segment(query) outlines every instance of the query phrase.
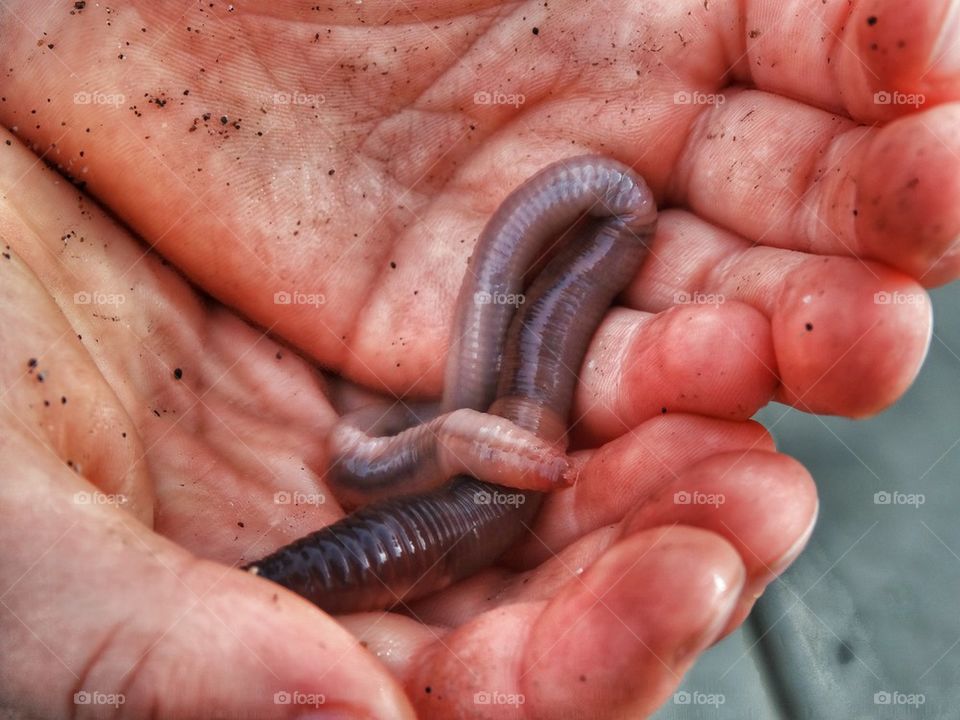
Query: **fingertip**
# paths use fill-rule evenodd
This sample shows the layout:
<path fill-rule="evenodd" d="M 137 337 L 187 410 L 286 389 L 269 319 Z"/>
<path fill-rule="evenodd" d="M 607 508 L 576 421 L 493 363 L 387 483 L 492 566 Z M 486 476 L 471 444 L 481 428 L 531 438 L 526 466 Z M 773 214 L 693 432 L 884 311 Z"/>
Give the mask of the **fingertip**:
<path fill-rule="evenodd" d="M 795 536 L 794 542 L 768 567 L 766 572 L 755 574 L 749 578 L 736 607 L 729 617 L 726 625 L 717 638 L 721 639 L 737 629 L 749 615 L 757 601 L 769 584 L 774 581 L 796 560 L 806 547 L 816 527 L 819 511 L 819 505 L 818 500 L 814 505 L 807 527 Z"/>
<path fill-rule="evenodd" d="M 879 264 L 846 258 L 825 257 L 798 266 L 790 273 L 772 318 L 773 336 L 782 383 L 777 395 L 778 400 L 808 412 L 864 417 L 888 407 L 904 393 L 918 373 L 927 349 L 932 326 L 931 304 L 923 288 L 908 276 Z"/>
<path fill-rule="evenodd" d="M 526 684 L 527 697 L 549 717 L 559 716 L 561 709 L 582 702 L 586 694 L 597 716 L 640 717 L 652 712 L 668 696 L 697 655 L 712 643 L 735 607 L 744 582 L 744 570 L 738 554 L 726 541 L 712 533 L 689 527 L 656 528 L 621 541 L 607 551 L 583 576 L 550 602 L 532 629 L 521 672 L 537 679 Z"/>
<path fill-rule="evenodd" d="M 960 276 L 960 207 L 955 199 L 960 195 L 960 134 L 955 129 L 960 126 L 960 103 L 951 103 L 905 117 L 879 129 L 865 152 L 857 185 L 856 230 L 859 243 L 865 255 L 881 260 L 911 275 L 928 287 L 942 284 Z"/>
<path fill-rule="evenodd" d="M 916 111 L 919 106 L 928 107 L 960 97 L 960 50 L 956 26 L 958 10 L 954 2 L 903 3 L 899 0 L 876 0 L 854 6 L 847 22 L 848 34 L 852 39 L 841 47 L 840 73 L 847 87 L 848 108 L 855 117 L 866 120 L 887 120 Z"/>
<path fill-rule="evenodd" d="M 795 459 L 781 453 L 763 449 L 717 453 L 692 464 L 680 472 L 672 485 L 649 502 L 639 507 L 623 524 L 623 533 L 628 535 L 668 522 L 700 527 L 723 536 L 740 552 L 750 574 L 777 574 L 792 561 L 802 548 L 801 539 L 807 538 L 818 511 L 817 489 L 809 471 Z"/>
<path fill-rule="evenodd" d="M 575 430 L 575 445 L 595 446 L 614 439 L 651 418 L 662 415 L 687 412 L 724 419 L 745 420 L 772 398 L 778 383 L 769 321 L 761 312 L 745 303 L 730 301 L 721 294 L 691 293 L 677 305 L 652 317 L 636 311 L 622 309 L 611 313 L 592 343 L 575 396 L 574 416 L 584 420 Z"/>
<path fill-rule="evenodd" d="M 576 485 L 567 492 L 559 492 L 547 498 L 534 526 L 534 535 L 522 544 L 518 555 L 526 566 L 544 561 L 584 535 L 605 525 L 619 523 L 632 507 L 650 502 L 650 497 L 668 487 L 684 467 L 714 453 L 730 449 L 773 448 L 773 439 L 764 427 L 755 421 L 726 421 L 679 413 L 673 413 L 647 421 L 628 433 L 596 450 L 582 452 L 574 456 L 580 475 Z"/>
<path fill-rule="evenodd" d="M 788 567 L 802 551 L 813 532 L 819 508 L 816 486 L 809 472 L 801 463 L 786 455 L 765 450 L 750 450 L 745 452 L 722 452 L 704 459 L 683 470 L 668 489 L 637 509 L 624 523 L 622 533 L 629 535 L 669 522 L 702 528 L 724 537 L 739 553 L 746 571 L 744 591 L 722 634 L 734 630 L 745 617 L 766 586 Z"/>
<path fill-rule="evenodd" d="M 746 419 L 769 400 L 777 385 L 776 362 L 769 322 L 763 313 L 747 303 L 730 300 L 721 293 L 691 293 L 686 301 L 693 303 L 677 306 L 662 314 L 663 332 L 658 342 L 669 359 L 665 375 L 682 382 L 683 387 L 667 410 L 695 412 L 731 419 Z M 647 368 L 636 367 L 633 374 L 650 373 Z M 639 383 L 640 377 L 633 377 L 633 381 Z"/>
<path fill-rule="evenodd" d="M 761 423 L 755 420 L 751 419 L 743 424 L 753 433 L 755 438 L 748 450 L 760 450 L 777 451 L 776 442 L 770 431 Z"/>

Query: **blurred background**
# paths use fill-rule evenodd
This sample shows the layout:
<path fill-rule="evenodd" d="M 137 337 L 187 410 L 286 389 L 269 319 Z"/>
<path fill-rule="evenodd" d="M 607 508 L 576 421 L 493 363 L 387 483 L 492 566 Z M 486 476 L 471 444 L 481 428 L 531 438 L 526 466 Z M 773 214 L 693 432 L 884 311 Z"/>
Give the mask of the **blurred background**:
<path fill-rule="evenodd" d="M 960 283 L 933 291 L 934 335 L 927 360 L 911 390 L 893 407 L 874 419 L 859 421 L 800 413 L 775 403 L 755 416 L 773 433 L 780 450 L 799 459 L 814 475 L 820 495 L 820 519 L 806 551 L 780 579 L 771 584 L 742 628 L 706 653 L 654 719 L 663 720 L 714 718 L 745 720 L 881 720 L 885 718 L 960 719 L 960 464 Z"/>

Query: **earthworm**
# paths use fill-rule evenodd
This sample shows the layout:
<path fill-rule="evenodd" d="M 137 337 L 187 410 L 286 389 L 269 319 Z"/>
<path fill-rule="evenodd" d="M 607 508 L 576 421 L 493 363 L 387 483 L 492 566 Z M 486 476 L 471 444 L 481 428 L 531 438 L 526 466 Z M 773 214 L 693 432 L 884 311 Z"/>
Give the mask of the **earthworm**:
<path fill-rule="evenodd" d="M 457 300 L 444 386 L 443 409 L 448 410 L 463 407 L 486 410 L 492 401 L 499 376 L 504 339 L 514 310 L 509 303 L 493 302 L 496 298 L 510 299 L 521 292 L 524 273 L 557 235 L 571 227 L 583 215 L 606 219 L 613 225 L 619 225 L 625 235 L 635 234 L 643 238 L 651 233 L 656 217 L 654 198 L 642 179 L 629 168 L 612 159 L 588 155 L 562 160 L 543 169 L 506 197 L 481 232 Z"/>
<path fill-rule="evenodd" d="M 341 419 L 332 430 L 328 439 L 331 463 L 324 478 L 341 502 L 349 506 L 359 506 L 386 497 L 432 489 L 458 474 L 469 474 L 490 482 L 534 489 L 549 489 L 573 484 L 575 475 L 564 449 L 500 417 L 465 408 L 446 413 L 427 422 L 416 424 L 418 418 L 401 403 L 386 410 L 379 406 L 366 407 Z"/>
<path fill-rule="evenodd" d="M 610 303 L 634 276 L 644 257 L 656 223 L 655 201 L 643 180 L 627 167 L 605 157 L 585 156 L 561 161 L 542 170 L 508 196 L 481 233 L 457 302 L 443 404 L 445 410 L 484 409 L 558 447 L 565 448 L 566 425 L 578 371 L 590 339 Z M 490 564 L 517 541 L 540 505 L 541 493 L 514 490 L 460 474 L 439 489 L 376 502 L 249 565 L 247 569 L 287 587 L 331 613 L 381 609 L 434 592 Z M 524 273 L 548 241 L 577 223 L 576 237 L 565 243 L 534 280 L 520 309 L 483 299 L 520 294 Z"/>
<path fill-rule="evenodd" d="M 505 484 L 517 488 L 547 490 L 572 484 L 576 476 L 560 446 L 539 439 L 504 419 L 468 411 L 487 409 L 494 398 L 508 322 L 525 297 L 521 294 L 524 273 L 548 244 L 585 214 L 597 217 L 617 217 L 624 226 L 642 228 L 655 210 L 652 197 L 643 194 L 628 169 L 614 161 L 593 156 L 558 162 L 535 175 L 504 200 L 480 235 L 457 300 L 442 406 L 448 413 L 430 423 L 408 427 L 419 421 L 400 404 L 384 413 L 375 407 L 345 416 L 327 439 L 329 455 L 333 460 L 325 478 L 341 501 L 352 507 L 388 496 L 432 489 L 461 471 L 488 482 Z"/>

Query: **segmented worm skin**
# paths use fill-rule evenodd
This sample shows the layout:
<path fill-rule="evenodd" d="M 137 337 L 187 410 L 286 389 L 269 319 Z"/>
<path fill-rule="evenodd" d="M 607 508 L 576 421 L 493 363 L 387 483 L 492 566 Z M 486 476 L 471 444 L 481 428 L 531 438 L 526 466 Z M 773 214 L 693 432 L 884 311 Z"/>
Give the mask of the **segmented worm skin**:
<path fill-rule="evenodd" d="M 539 489 L 570 485 L 575 474 L 562 446 L 549 442 L 501 417 L 465 408 L 442 414 L 432 420 L 409 427 L 416 420 L 401 403 L 385 410 L 380 406 L 367 407 L 343 417 L 332 430 L 328 438 L 330 466 L 324 478 L 342 504 L 351 508 L 389 497 L 435 489 L 457 474 L 467 474 L 487 482 Z"/>
<path fill-rule="evenodd" d="M 443 405 L 445 411 L 462 407 L 486 410 L 493 399 L 498 380 L 505 335 L 513 314 L 513 306 L 491 301 L 497 297 L 508 298 L 521 292 L 524 273 L 562 231 L 569 230 L 582 215 L 608 219 L 611 225 L 619 225 L 625 235 L 634 234 L 642 236 L 650 232 L 656 218 L 655 202 L 644 181 L 631 170 L 615 160 L 598 156 L 581 156 L 557 162 L 541 170 L 508 196 L 495 212 L 480 235 L 457 300 L 445 378 Z M 489 298 L 489 303 L 477 302 Z"/>
<path fill-rule="evenodd" d="M 472 410 L 487 410 L 494 396 L 507 329 L 522 287 L 524 273 L 561 231 L 584 232 L 583 225 L 574 225 L 582 214 L 625 228 L 644 228 L 654 210 L 653 202 L 623 165 L 604 158 L 578 158 L 556 164 L 535 175 L 502 203 L 480 237 L 458 298 L 442 407 L 448 413 L 430 423 L 409 427 L 414 419 L 400 407 L 382 412 L 376 408 L 345 416 L 328 438 L 328 454 L 333 460 L 325 478 L 341 501 L 350 508 L 395 495 L 434 489 L 458 472 L 489 482 L 538 489 L 570 485 L 575 475 L 560 446 L 546 440 L 540 441 L 521 428 L 491 414 L 471 414 Z"/>
<path fill-rule="evenodd" d="M 562 448 L 577 373 L 591 338 L 610 303 L 638 271 L 657 221 L 654 199 L 642 179 L 625 166 L 608 158 L 585 156 L 557 162 L 531 178 L 506 199 L 481 235 L 458 299 L 451 357 L 444 397 L 444 409 L 484 408 Z M 251 564 L 248 569 L 291 589 L 332 614 L 381 609 L 434 592 L 492 563 L 522 535 L 540 505 L 541 493 L 514 490 L 460 474 L 438 490 L 376 502 Z M 475 292 L 520 294 L 523 274 L 549 241 L 587 214 L 591 220 L 577 226 L 576 237 L 568 238 L 529 287 L 521 307 L 475 301 Z"/>

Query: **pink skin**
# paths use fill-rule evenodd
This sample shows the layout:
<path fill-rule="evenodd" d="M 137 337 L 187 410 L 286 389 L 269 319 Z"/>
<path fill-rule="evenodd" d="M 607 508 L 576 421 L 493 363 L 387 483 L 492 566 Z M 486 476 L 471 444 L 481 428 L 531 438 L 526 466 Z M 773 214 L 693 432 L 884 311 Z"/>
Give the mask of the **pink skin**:
<path fill-rule="evenodd" d="M 941 0 L 785 3 L 780 0 L 515 4 L 440 2 L 410 6 L 340 3 L 315 11 L 305 3 L 236 4 L 129 2 L 71 13 L 71 4 L 9 0 L 0 11 L 0 122 L 19 129 L 0 144 L 0 262 L 2 381 L 0 457 L 15 472 L 2 484 L 0 650 L 12 672 L 2 674 L 0 697 L 29 716 L 71 717 L 76 687 L 126 692 L 127 715 L 288 717 L 294 707 L 273 702 L 279 690 L 325 693 L 325 710 L 362 716 L 455 718 L 475 713 L 474 690 L 521 690 L 524 706 L 489 708 L 497 717 L 641 717 L 668 697 L 715 629 L 739 615 L 812 520 L 816 494 L 811 479 L 747 419 L 772 396 L 844 416 L 876 412 L 899 398 L 921 362 L 931 327 L 923 289 L 957 277 L 960 64 Z M 584 473 L 575 487 L 551 494 L 522 553 L 416 606 L 416 618 L 377 613 L 333 619 L 299 598 L 230 568 L 345 515 L 320 477 L 328 464 L 324 439 L 341 412 L 333 398 L 353 380 L 379 399 L 440 397 L 452 309 L 474 239 L 508 190 L 557 157 L 604 151 L 640 169 L 666 204 L 650 260 L 619 308 L 602 322 L 587 355 L 573 415 Z M 675 522 L 691 509 L 665 504 L 649 520 L 667 524 L 622 535 L 635 513 L 696 465 L 693 479 L 742 498 L 762 471 L 765 491 L 716 512 L 745 544 L 736 548 L 720 534 Z M 126 295 L 126 305 L 110 311 L 73 302 L 74 294 L 93 289 Z M 294 288 L 325 295 L 325 306 L 276 305 L 272 294 Z M 77 505 L 74 491 L 126 494 L 128 506 Z M 478 88 L 524 94 L 523 105 L 474 103 Z M 74 93 L 97 90 L 124 94 L 122 106 L 75 103 Z M 801 309 L 812 278 L 822 308 L 809 335 Z M 723 105 L 676 104 L 675 93 L 723 92 Z M 925 94 L 924 105 L 876 103 L 880 90 Z M 323 105 L 263 103 L 290 92 L 325 95 Z M 873 293 L 897 290 L 918 301 L 877 306 Z M 723 304 L 675 304 L 695 292 L 724 294 Z M 601 598 L 604 603 L 565 630 L 556 623 Z M 32 355 L 53 371 L 42 384 L 25 370 Z M 39 155 L 87 184 L 83 193 L 38 159 Z M 279 490 L 327 501 L 276 504 Z M 897 366 L 876 361 L 892 351 L 905 353 Z M 162 109 L 143 95 L 167 91 Z"/>

